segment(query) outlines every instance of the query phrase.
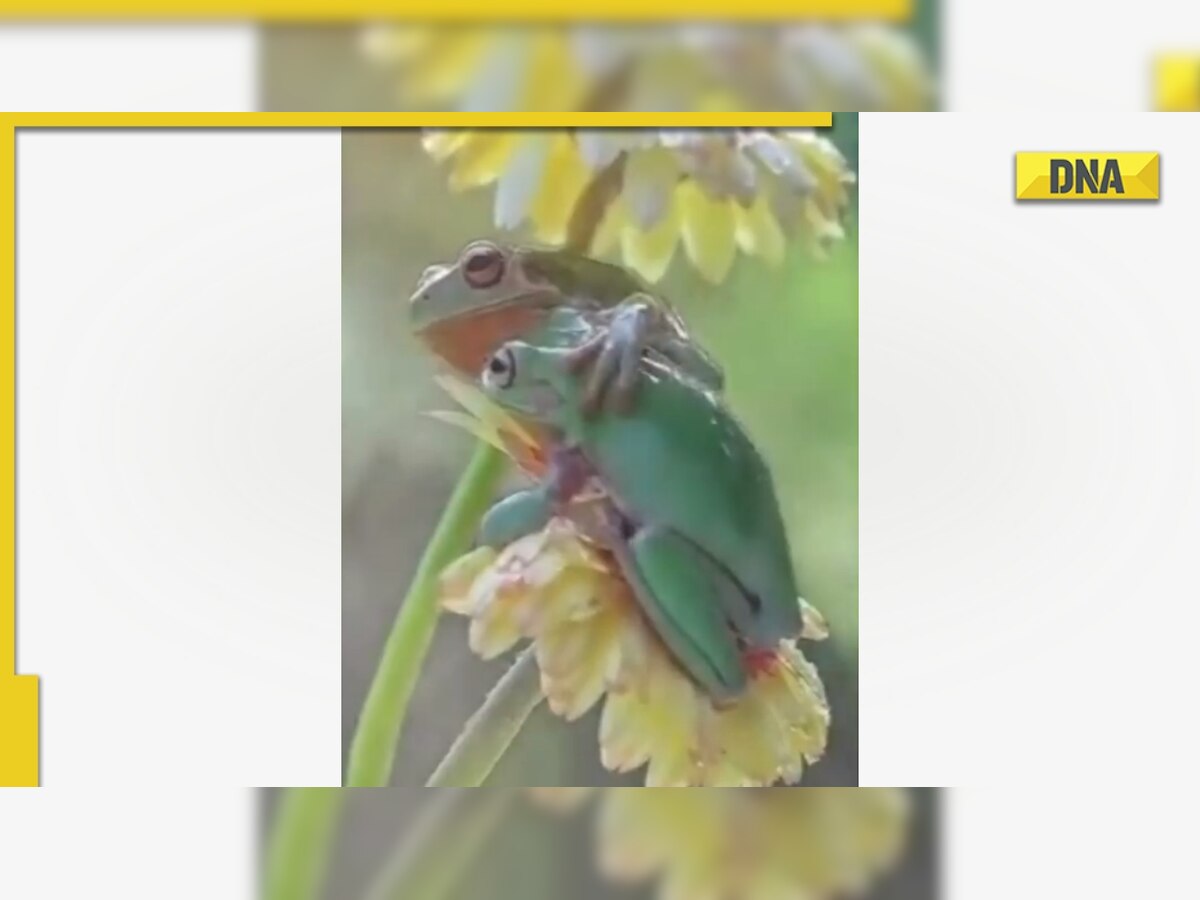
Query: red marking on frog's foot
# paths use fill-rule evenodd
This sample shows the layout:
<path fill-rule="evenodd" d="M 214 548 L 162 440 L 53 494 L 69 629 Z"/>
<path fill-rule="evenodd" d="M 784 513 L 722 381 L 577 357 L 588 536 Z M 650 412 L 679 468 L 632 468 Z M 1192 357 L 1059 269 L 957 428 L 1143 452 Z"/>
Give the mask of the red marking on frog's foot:
<path fill-rule="evenodd" d="M 779 654 L 773 649 L 767 648 L 752 648 L 743 652 L 743 662 L 750 677 L 769 676 L 774 674 L 780 662 Z"/>

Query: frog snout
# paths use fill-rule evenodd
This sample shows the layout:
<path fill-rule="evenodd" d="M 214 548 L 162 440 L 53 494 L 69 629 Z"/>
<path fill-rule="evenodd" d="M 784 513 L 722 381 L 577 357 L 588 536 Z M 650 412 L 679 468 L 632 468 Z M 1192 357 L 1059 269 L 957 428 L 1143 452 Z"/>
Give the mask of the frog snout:
<path fill-rule="evenodd" d="M 419 292 L 427 287 L 432 281 L 436 280 L 446 274 L 450 269 L 450 265 L 443 265 L 438 264 L 426 266 L 425 271 L 421 273 L 421 277 L 416 280 L 416 288 Z"/>
<path fill-rule="evenodd" d="M 436 264 L 427 267 L 418 279 L 416 288 L 410 298 L 410 304 L 415 304 L 428 298 L 426 290 L 432 283 L 440 278 L 451 268 L 446 265 Z"/>

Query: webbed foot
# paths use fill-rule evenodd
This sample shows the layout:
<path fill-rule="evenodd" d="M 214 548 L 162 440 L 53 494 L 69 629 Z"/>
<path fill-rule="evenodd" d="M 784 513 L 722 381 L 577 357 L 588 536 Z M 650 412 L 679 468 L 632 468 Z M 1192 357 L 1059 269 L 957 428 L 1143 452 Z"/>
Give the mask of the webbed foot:
<path fill-rule="evenodd" d="M 588 416 L 606 406 L 622 414 L 631 409 L 639 378 L 642 355 L 646 348 L 654 321 L 654 309 L 651 298 L 645 295 L 635 295 L 622 303 L 614 312 L 610 321 L 592 337 L 565 355 L 567 369 L 574 373 L 589 372 L 588 381 L 584 391 L 581 409 Z"/>

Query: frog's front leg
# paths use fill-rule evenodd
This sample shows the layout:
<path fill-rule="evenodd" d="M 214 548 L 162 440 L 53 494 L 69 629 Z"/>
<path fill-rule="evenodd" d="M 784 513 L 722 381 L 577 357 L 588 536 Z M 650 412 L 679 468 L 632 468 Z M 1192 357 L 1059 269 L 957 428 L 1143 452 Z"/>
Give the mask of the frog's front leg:
<path fill-rule="evenodd" d="M 541 483 L 534 487 L 517 492 L 497 502 L 484 516 L 479 533 L 479 544 L 500 548 L 520 538 L 543 529 L 554 516 L 562 514 L 566 505 L 579 491 L 586 481 L 589 470 L 582 456 L 573 448 L 557 447 L 552 450 L 546 474 Z"/>
<path fill-rule="evenodd" d="M 642 354 L 646 348 L 658 314 L 652 298 L 646 295 L 636 294 L 625 300 L 612 312 L 609 320 L 596 334 L 568 353 L 565 359 L 568 371 L 579 372 L 589 369 L 588 380 L 582 396 L 581 409 L 588 414 L 598 411 L 606 400 L 618 411 L 628 411 L 637 382 Z"/>
<path fill-rule="evenodd" d="M 555 513 L 555 504 L 551 490 L 543 484 L 536 487 L 516 492 L 494 504 L 484 516 L 479 532 L 479 544 L 501 548 L 520 538 L 543 529 Z"/>
<path fill-rule="evenodd" d="M 566 364 L 570 371 L 579 372 L 590 367 L 589 378 L 583 395 L 582 408 L 585 413 L 593 413 L 607 402 L 619 412 L 629 412 L 638 383 L 642 354 L 651 347 L 683 372 L 706 386 L 718 391 L 723 388 L 724 374 L 719 364 L 706 352 L 680 333 L 652 296 L 639 293 L 626 298 L 609 315 L 608 321 L 592 336 L 566 355 Z"/>

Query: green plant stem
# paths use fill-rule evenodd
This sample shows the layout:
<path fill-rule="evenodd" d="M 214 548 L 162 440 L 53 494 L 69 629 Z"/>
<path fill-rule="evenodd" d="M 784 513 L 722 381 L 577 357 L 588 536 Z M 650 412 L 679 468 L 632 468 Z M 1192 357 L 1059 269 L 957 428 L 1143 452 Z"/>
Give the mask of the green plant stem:
<path fill-rule="evenodd" d="M 350 748 L 346 785 L 374 787 L 386 786 L 390 780 L 396 748 L 408 706 L 437 622 L 437 579 L 446 566 L 465 550 L 506 468 L 506 458 L 498 449 L 480 442 L 459 481 L 424 554 L 386 642 L 380 663 L 368 692 Z"/>
<path fill-rule="evenodd" d="M 327 870 L 332 831 L 337 821 L 343 798 L 343 791 L 338 788 L 289 788 L 282 792 L 272 829 L 263 872 L 263 900 L 314 900 L 320 896 Z"/>
<path fill-rule="evenodd" d="M 428 781 L 427 787 L 477 787 L 483 784 L 533 711 L 543 699 L 535 650 L 529 646 L 490 691 L 484 703 L 468 721 L 463 730 Z"/>
<path fill-rule="evenodd" d="M 374 881 L 366 895 L 366 900 L 442 900 L 451 893 L 480 849 L 502 821 L 515 793 L 508 789 L 488 789 L 483 791 L 457 790 L 426 792 L 427 803 Z"/>

